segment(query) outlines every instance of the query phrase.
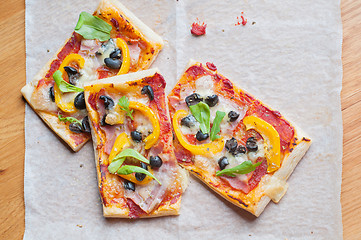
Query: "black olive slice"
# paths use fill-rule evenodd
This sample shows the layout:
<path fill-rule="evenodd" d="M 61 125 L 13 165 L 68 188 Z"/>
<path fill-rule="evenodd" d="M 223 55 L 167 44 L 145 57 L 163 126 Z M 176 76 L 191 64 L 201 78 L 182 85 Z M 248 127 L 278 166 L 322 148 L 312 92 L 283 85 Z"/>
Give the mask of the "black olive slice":
<path fill-rule="evenodd" d="M 200 131 L 198 131 L 196 135 L 196 139 L 199 141 L 201 141 L 206 140 L 209 136 L 208 132 L 207 134 L 206 132 L 205 134 Z"/>
<path fill-rule="evenodd" d="M 225 148 L 231 153 L 234 153 L 236 151 L 237 147 L 238 144 L 236 139 L 233 136 L 231 139 L 227 140 L 225 144 Z"/>
<path fill-rule="evenodd" d="M 185 98 L 185 101 L 188 107 L 189 106 L 195 105 L 204 100 L 203 99 L 198 93 L 194 93 L 190 95 Z"/>
<path fill-rule="evenodd" d="M 150 100 L 152 101 L 154 98 L 154 92 L 151 86 L 147 85 L 146 85 L 142 88 L 141 93 L 142 94 L 147 94 Z"/>
<path fill-rule="evenodd" d="M 119 69 L 121 67 L 122 61 L 120 59 L 106 58 L 104 60 L 105 65 L 110 68 L 113 69 Z"/>
<path fill-rule="evenodd" d="M 123 184 L 123 185 L 125 189 L 135 191 L 135 184 L 132 182 L 125 180 Z"/>
<path fill-rule="evenodd" d="M 245 146 L 241 145 L 240 144 L 234 152 L 233 155 L 242 154 L 246 153 L 246 149 L 247 150 Z"/>
<path fill-rule="evenodd" d="M 229 166 L 229 163 L 227 157 L 223 157 L 219 159 L 218 162 L 220 169 L 223 170 L 228 164 Z"/>
<path fill-rule="evenodd" d="M 132 131 L 131 134 L 132 139 L 137 142 L 141 142 L 142 140 L 142 133 L 138 131 Z"/>
<path fill-rule="evenodd" d="M 80 133 L 83 132 L 82 126 L 78 123 L 74 122 L 72 123 L 70 123 L 69 128 L 69 130 L 76 133 Z"/>
<path fill-rule="evenodd" d="M 121 50 L 117 48 L 118 49 L 116 49 L 110 54 L 110 58 L 115 59 L 120 59 L 121 57 Z"/>
<path fill-rule="evenodd" d="M 249 137 L 251 138 L 248 138 L 246 143 L 246 147 L 249 152 L 254 152 L 258 150 L 258 147 L 256 139 L 253 137 Z"/>
<path fill-rule="evenodd" d="M 74 101 L 74 106 L 78 109 L 85 109 L 86 107 L 85 103 L 84 92 L 79 93 L 75 98 Z"/>
<path fill-rule="evenodd" d="M 102 95 L 98 98 L 104 101 L 105 110 L 106 109 L 108 110 L 114 107 L 114 100 L 113 102 L 112 98 L 109 97 L 104 95 Z"/>
<path fill-rule="evenodd" d="M 163 163 L 162 160 L 159 156 L 151 156 L 150 159 L 150 166 L 153 168 L 157 168 L 161 167 Z"/>
<path fill-rule="evenodd" d="M 193 115 L 189 115 L 181 119 L 181 125 L 183 126 L 190 127 L 188 128 L 195 126 L 196 119 L 195 119 Z"/>
<path fill-rule="evenodd" d="M 146 174 L 142 173 L 137 173 L 139 172 L 135 173 L 135 178 L 139 181 L 143 181 L 146 176 Z M 142 162 L 141 163 L 141 167 L 146 170 L 148 170 L 148 168 L 146 164 Z"/>
<path fill-rule="evenodd" d="M 82 122 L 82 126 L 83 132 L 85 132 L 90 133 L 91 129 L 90 130 L 90 125 L 89 121 L 88 116 L 87 116 L 83 118 Z"/>
<path fill-rule="evenodd" d="M 234 111 L 230 111 L 228 114 L 228 116 L 230 120 L 230 122 L 233 122 L 237 120 L 239 116 L 239 114 L 238 113 Z"/>
<path fill-rule="evenodd" d="M 76 81 L 79 79 L 80 75 L 80 74 L 76 68 L 69 66 L 65 66 L 64 69 L 67 73 L 69 79 L 69 83 L 73 85 L 75 85 Z"/>
<path fill-rule="evenodd" d="M 49 96 L 53 103 L 54 101 L 55 103 L 55 99 L 54 88 L 52 85 L 49 90 Z"/>
<path fill-rule="evenodd" d="M 107 124 L 106 121 L 105 122 L 107 114 L 105 114 L 101 120 L 100 123 L 101 126 L 109 126 L 108 122 Z"/>
<path fill-rule="evenodd" d="M 217 95 L 215 93 L 214 95 L 208 96 L 207 96 L 205 100 L 206 104 L 210 105 L 208 106 L 211 107 L 212 107 L 216 105 L 219 101 L 219 99 Z"/>

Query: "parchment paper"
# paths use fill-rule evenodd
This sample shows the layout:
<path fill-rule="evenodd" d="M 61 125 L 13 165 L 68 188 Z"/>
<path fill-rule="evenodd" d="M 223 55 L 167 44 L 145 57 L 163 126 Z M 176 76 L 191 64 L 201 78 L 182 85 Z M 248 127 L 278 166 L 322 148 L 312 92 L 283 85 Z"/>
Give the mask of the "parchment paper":
<path fill-rule="evenodd" d="M 26 143 L 24 188 L 25 196 L 26 225 L 24 239 L 215 239 L 342 239 L 342 228 L 340 203 L 342 142 L 342 124 L 340 106 L 340 95 L 342 75 L 341 62 L 342 27 L 339 0 L 294 0 L 286 1 L 254 0 L 250 1 L 188 0 L 170 1 L 122 0 L 124 4 L 165 40 L 165 46 L 153 65 L 161 70 L 167 82 L 167 93 L 171 90 L 190 58 L 205 62 L 214 62 L 221 73 L 295 122 L 313 138 L 313 144 L 290 178 L 288 191 L 279 204 L 270 203 L 261 216 L 257 218 L 225 201 L 193 177 L 183 198 L 180 216 L 138 220 L 104 219 L 97 186 L 95 165 L 90 142 L 79 153 L 74 153 L 62 142 L 51 131 L 27 105 L 25 127 Z M 26 25 L 27 79 L 28 83 L 71 34 L 81 11 L 93 12 L 99 1 L 71 0 L 56 1 L 38 0 L 26 0 Z M 207 35 L 199 37 L 190 35 L 190 24 L 198 18 L 207 24 Z M 248 21 L 245 26 L 235 25 L 242 14 Z"/>

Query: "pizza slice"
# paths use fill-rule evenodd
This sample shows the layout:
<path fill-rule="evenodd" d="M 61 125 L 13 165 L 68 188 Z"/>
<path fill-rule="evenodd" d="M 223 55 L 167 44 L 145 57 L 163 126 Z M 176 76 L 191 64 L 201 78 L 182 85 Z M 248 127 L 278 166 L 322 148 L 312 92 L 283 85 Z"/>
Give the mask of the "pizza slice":
<path fill-rule="evenodd" d="M 285 195 L 288 185 L 286 181 L 311 144 L 311 140 L 304 132 L 289 121 L 279 112 L 272 109 L 236 86 L 228 79 L 217 73 L 215 66 L 211 63 L 203 64 L 191 61 L 184 73 L 168 97 L 169 109 L 172 120 L 173 130 L 175 134 L 174 149 L 178 163 L 197 177 L 212 189 L 230 202 L 250 212 L 256 216 L 260 215 L 271 199 L 276 203 Z"/>
<path fill-rule="evenodd" d="M 78 151 L 90 138 L 90 131 L 84 99 L 83 87 L 85 83 L 95 80 L 136 71 L 147 69 L 155 59 L 163 45 L 162 39 L 119 2 L 115 0 L 102 0 L 93 15 L 82 11 L 74 31 L 71 36 L 53 58 L 40 71 L 29 84 L 23 87 L 21 91 L 25 99 L 50 128 L 68 144 L 74 151 Z"/>
<path fill-rule="evenodd" d="M 178 166 L 174 153 L 172 144 L 173 138 L 167 110 L 164 91 L 166 83 L 156 68 L 95 81 L 85 86 L 84 96 L 89 117 L 95 154 L 99 189 L 103 205 L 103 213 L 105 217 L 133 218 L 154 217 L 169 215 L 178 215 L 181 200 L 181 196 L 187 185 L 188 178 L 187 171 Z"/>

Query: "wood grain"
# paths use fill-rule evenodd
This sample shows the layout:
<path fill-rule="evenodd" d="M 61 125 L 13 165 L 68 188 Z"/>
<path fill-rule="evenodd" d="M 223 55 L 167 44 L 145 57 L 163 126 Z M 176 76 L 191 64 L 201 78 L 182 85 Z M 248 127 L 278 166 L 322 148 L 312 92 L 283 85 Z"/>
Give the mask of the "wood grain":
<path fill-rule="evenodd" d="M 24 141 L 24 112 L 25 106 L 20 93 L 20 89 L 25 83 L 25 7 L 24 0 L 16 0 L 12 1 L 0 1 L 0 41 L 1 45 L 0 50 L 0 64 L 1 68 L 0 77 L 1 84 L 0 91 L 0 158 L 0 239 L 21 239 L 24 231 L 24 208 L 23 191 L 24 161 L 25 144 Z"/>
<path fill-rule="evenodd" d="M 0 67 L 1 94 L 0 103 L 0 224 L 0 239 L 22 239 L 24 228 L 24 208 L 23 193 L 24 159 L 24 108 L 25 104 L 20 93 L 20 89 L 25 83 L 25 7 L 24 0 L 14 0 L 12 1 L 0 1 Z M 361 71 L 360 65 L 361 61 L 361 1 L 343 0 L 341 4 L 343 27 L 343 89 L 341 94 L 344 132 L 343 147 L 343 178 L 341 199 L 344 230 L 344 239 L 361 239 L 361 189 L 359 185 L 361 181 Z"/>

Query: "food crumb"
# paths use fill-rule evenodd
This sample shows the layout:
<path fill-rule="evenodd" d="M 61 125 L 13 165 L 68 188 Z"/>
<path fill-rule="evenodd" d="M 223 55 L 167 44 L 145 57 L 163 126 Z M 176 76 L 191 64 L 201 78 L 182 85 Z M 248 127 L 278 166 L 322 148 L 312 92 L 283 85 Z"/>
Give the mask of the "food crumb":
<path fill-rule="evenodd" d="M 193 22 L 191 26 L 191 33 L 196 36 L 200 36 L 206 34 L 206 26 L 208 25 L 203 22 L 201 24 L 199 20 L 197 17 L 197 22 Z"/>
<path fill-rule="evenodd" d="M 47 52 L 50 52 L 50 50 L 47 50 Z"/>
<path fill-rule="evenodd" d="M 217 68 L 213 63 L 207 62 L 206 64 L 207 68 L 213 71 L 216 71 L 217 69 Z"/>
<path fill-rule="evenodd" d="M 80 164 L 80 168 L 81 168 L 85 165 L 82 164 Z"/>
<path fill-rule="evenodd" d="M 77 224 L 76 226 L 80 228 L 82 228 L 84 226 Z"/>
<path fill-rule="evenodd" d="M 256 22 L 252 22 L 252 25 L 256 24 Z"/>

